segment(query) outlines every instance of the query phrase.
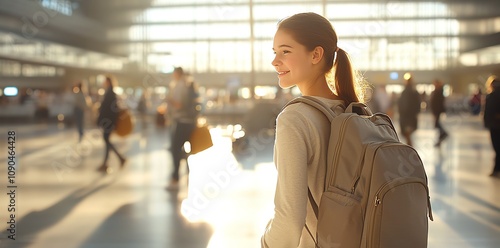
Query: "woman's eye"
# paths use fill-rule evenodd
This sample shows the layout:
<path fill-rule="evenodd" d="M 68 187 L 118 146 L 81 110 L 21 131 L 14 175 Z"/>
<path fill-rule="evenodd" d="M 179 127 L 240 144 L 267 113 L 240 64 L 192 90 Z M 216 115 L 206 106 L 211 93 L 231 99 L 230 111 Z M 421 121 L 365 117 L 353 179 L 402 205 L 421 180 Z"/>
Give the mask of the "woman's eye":
<path fill-rule="evenodd" d="M 284 55 L 290 53 L 290 51 L 286 50 L 280 52 L 279 53 Z M 275 55 L 279 52 L 274 51 L 273 50 L 273 54 Z"/>

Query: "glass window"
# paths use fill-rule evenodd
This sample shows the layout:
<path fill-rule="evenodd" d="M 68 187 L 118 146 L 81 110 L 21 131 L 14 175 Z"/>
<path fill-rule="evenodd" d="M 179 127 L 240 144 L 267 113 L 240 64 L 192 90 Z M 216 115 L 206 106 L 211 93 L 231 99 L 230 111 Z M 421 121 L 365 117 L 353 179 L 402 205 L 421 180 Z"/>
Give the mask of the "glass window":
<path fill-rule="evenodd" d="M 261 20 L 275 20 L 277 21 L 297 13 L 304 12 L 313 12 L 321 14 L 322 12 L 322 5 L 310 3 L 311 4 L 281 4 L 277 5 L 271 4 L 255 4 L 253 10 L 254 20 L 258 21 Z"/>
<path fill-rule="evenodd" d="M 230 71 L 241 72 L 251 71 L 251 51 L 249 42 L 211 42 L 210 45 L 210 65 L 209 72 L 226 72 Z"/>
<path fill-rule="evenodd" d="M 254 44 L 254 58 L 255 62 L 254 67 L 256 71 L 274 71 L 274 69 L 271 63 L 274 58 L 274 53 L 272 49 L 272 40 L 268 40 L 264 41 L 256 41 Z"/>
<path fill-rule="evenodd" d="M 249 39 L 250 35 L 250 26 L 246 23 L 204 23 L 195 25 L 185 24 L 157 25 L 138 25 L 132 26 L 129 30 L 129 38 L 136 41 L 145 40 L 155 41 L 166 40 L 170 40 L 174 41 L 179 40 L 213 39 Z M 120 34 L 116 33 L 110 33 L 111 38 L 115 38 Z"/>
<path fill-rule="evenodd" d="M 10 61 L 4 60 L 0 60 L 0 75 L 7 76 L 20 76 L 21 72 L 21 64 L 17 62 Z"/>
<path fill-rule="evenodd" d="M 278 22 L 258 22 L 254 24 L 254 37 L 258 39 L 262 38 L 269 39 L 273 39 L 275 33 L 277 29 L 277 26 Z"/>
<path fill-rule="evenodd" d="M 492 34 L 500 32 L 500 18 L 483 19 L 467 18 L 457 20 L 455 16 L 477 17 L 479 12 L 494 16 L 494 10 L 481 9 L 472 3 L 450 3 L 427 1 L 335 1 L 313 0 L 253 0 L 252 18 L 250 14 L 250 0 L 155 0 L 143 2 L 132 0 L 107 0 L 106 4 L 117 8 L 116 13 L 110 13 L 106 18 L 113 26 L 105 38 L 115 42 L 109 52 L 115 54 L 127 54 L 127 59 L 83 50 L 72 47 L 33 40 L 28 40 L 8 34 L 4 37 L 0 32 L 0 55 L 18 56 L 24 59 L 44 59 L 50 63 L 63 63 L 71 66 L 114 69 L 122 68 L 130 60 L 132 66 L 168 71 L 173 66 L 182 66 L 194 72 L 249 72 L 253 69 L 259 72 L 271 72 L 274 55 L 272 51 L 272 41 L 278 20 L 299 12 L 314 12 L 328 15 L 339 37 L 339 46 L 349 52 L 355 67 L 361 70 L 421 70 L 445 69 L 460 63 L 460 45 L 464 45 L 462 36 Z M 500 56 L 498 50 L 480 52 L 474 50 L 473 55 L 479 64 L 496 62 Z M 52 69 L 24 68 L 9 65 L 2 73 L 26 74 L 53 73 Z M 36 0 L 46 7 L 62 11 L 66 8 L 76 8 L 69 5 L 70 0 Z M 254 37 L 250 37 L 252 28 Z"/>
<path fill-rule="evenodd" d="M 444 3 L 426 2 L 415 3 L 415 2 L 394 2 L 387 4 L 387 17 L 419 17 L 442 16 L 448 16 L 449 14 L 448 9 Z"/>
<path fill-rule="evenodd" d="M 73 5 L 72 1 L 66 0 L 40 0 L 41 5 L 46 8 L 51 9 L 63 14 L 70 16 L 73 14 Z"/>
<path fill-rule="evenodd" d="M 380 7 L 384 7 L 380 4 L 357 3 L 355 4 L 328 4 L 326 10 L 327 15 L 330 20 L 347 19 L 369 18 L 378 17 L 382 17 L 384 13 Z"/>
<path fill-rule="evenodd" d="M 194 22 L 211 21 L 249 20 L 249 11 L 248 6 L 215 5 L 213 6 L 193 6 L 177 7 L 155 8 L 148 9 L 144 13 L 138 20 L 146 22 L 185 22 L 190 21 Z"/>
<path fill-rule="evenodd" d="M 246 72 L 251 71 L 251 52 L 249 41 L 201 41 L 199 42 L 193 42 L 185 43 L 171 42 L 153 43 L 151 47 L 154 50 L 169 51 L 169 54 L 158 55 L 153 54 L 148 57 L 148 63 L 158 63 L 157 69 L 161 70 L 170 68 L 173 66 L 182 66 L 188 71 L 201 73 L 206 72 Z"/>
<path fill-rule="evenodd" d="M 154 0 L 153 5 L 158 7 L 148 9 L 135 20 L 142 24 L 133 26 L 128 30 L 118 28 L 109 34 L 112 38 L 126 40 L 128 35 L 140 43 L 131 45 L 136 56 L 130 56 L 130 59 L 143 60 L 142 53 L 154 53 L 146 61 L 157 63 L 164 67 L 173 64 L 183 64 L 198 72 L 221 71 L 251 71 L 253 54 L 253 69 L 257 71 L 272 71 L 271 61 L 274 57 L 272 50 L 272 41 L 278 20 L 296 13 L 310 11 L 318 13 L 326 13 L 333 24 L 339 36 L 339 46 L 349 52 L 356 67 L 363 70 L 422 69 L 445 68 L 458 56 L 458 38 L 448 36 L 457 36 L 459 29 L 459 21 L 449 18 L 454 14 L 448 10 L 448 4 L 431 2 L 364 2 L 360 3 L 315 1 L 277 0 L 270 2 L 263 0 L 254 0 L 253 11 L 254 24 L 250 24 L 249 2 L 245 0 L 238 1 L 182 0 Z M 254 43 L 251 47 L 250 25 L 253 25 Z M 128 50 L 122 47 L 114 49 Z M 142 40 L 147 42 L 140 46 Z"/>
<path fill-rule="evenodd" d="M 205 4 L 224 5 L 228 5 L 240 3 L 248 3 L 248 0 L 153 0 L 152 5 L 152 6 L 171 5 L 177 5 L 184 4 L 182 5 L 191 4 Z"/>
<path fill-rule="evenodd" d="M 284 3 L 301 4 L 302 4 L 306 1 L 302 0 L 271 0 L 273 1 L 265 0 L 253 0 L 254 3 L 267 3 L 272 2 L 273 4 L 278 3 L 282 4 L 281 5 Z M 323 0 L 308 0 L 309 3 L 314 4 L 319 4 L 323 3 Z"/>
<path fill-rule="evenodd" d="M 32 77 L 51 76 L 56 76 L 56 69 L 55 67 L 47 66 L 38 66 L 34 65 L 24 64 L 22 67 L 22 75 L 26 77 Z"/>

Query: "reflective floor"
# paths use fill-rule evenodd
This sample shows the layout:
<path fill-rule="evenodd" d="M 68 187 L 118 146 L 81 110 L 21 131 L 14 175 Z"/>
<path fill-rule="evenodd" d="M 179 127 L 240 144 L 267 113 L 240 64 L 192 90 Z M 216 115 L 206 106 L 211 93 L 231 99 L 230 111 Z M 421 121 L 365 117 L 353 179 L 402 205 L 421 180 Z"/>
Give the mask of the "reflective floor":
<path fill-rule="evenodd" d="M 171 169 L 168 129 L 138 124 L 135 132 L 127 138 L 112 137 L 112 141 L 128 158 L 125 168 L 120 169 L 118 159 L 112 153 L 110 164 L 114 170 L 109 176 L 98 173 L 96 169 L 102 162 L 104 145 L 98 130 L 88 128 L 83 141 L 79 143 L 75 129 L 51 124 L 0 125 L 0 223 L 1 231 L 0 247 L 187 247 L 233 248 L 260 247 L 259 239 L 268 220 L 272 215 L 276 173 L 272 160 L 273 137 L 265 132 L 248 138 L 249 142 L 233 147 L 224 130 L 216 128 L 211 130 L 215 146 L 189 158 L 190 172 L 188 177 L 186 166 L 182 167 L 183 176 L 180 191 L 165 191 Z M 430 223 L 429 247 L 500 247 L 500 179 L 489 177 L 494 157 L 487 130 L 483 129 L 479 118 L 466 115 L 448 116 L 444 123 L 451 136 L 438 148 L 433 147 L 437 133 L 433 130 L 430 116 L 422 114 L 419 129 L 414 136 L 414 143 L 424 162 L 428 174 L 435 221 Z M 16 159 L 17 169 L 13 185 L 8 182 L 8 130 L 16 131 Z M 15 240 L 9 239 L 9 225 L 15 220 Z"/>

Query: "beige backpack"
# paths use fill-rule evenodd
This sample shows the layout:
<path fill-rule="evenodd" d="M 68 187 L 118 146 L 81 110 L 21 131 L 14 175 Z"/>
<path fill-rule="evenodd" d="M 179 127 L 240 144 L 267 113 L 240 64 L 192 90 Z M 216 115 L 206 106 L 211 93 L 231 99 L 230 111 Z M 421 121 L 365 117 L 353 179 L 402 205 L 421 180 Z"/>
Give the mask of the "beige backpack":
<path fill-rule="evenodd" d="M 309 198 L 318 221 L 316 236 L 310 233 L 318 248 L 350 248 L 354 247 L 371 248 L 417 248 L 427 247 L 428 227 L 428 217 L 433 220 L 426 174 L 421 160 L 417 152 L 411 147 L 400 142 L 391 120 L 387 115 L 378 113 L 373 115 L 363 103 L 352 103 L 346 108 L 344 113 L 338 115 L 328 106 L 320 100 L 312 97 L 299 97 L 286 104 L 305 103 L 323 112 L 331 122 L 331 130 L 329 142 L 325 184 L 325 188 L 318 206 L 309 189 Z"/>

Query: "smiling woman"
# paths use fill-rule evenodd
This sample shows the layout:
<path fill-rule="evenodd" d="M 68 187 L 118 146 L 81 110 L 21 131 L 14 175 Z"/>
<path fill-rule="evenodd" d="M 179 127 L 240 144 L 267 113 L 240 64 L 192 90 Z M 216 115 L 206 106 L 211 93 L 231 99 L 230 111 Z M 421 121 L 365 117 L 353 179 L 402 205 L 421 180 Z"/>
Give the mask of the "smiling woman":
<path fill-rule="evenodd" d="M 347 105 L 352 102 L 357 102 L 356 88 L 358 79 L 352 68 L 348 54 L 337 46 L 337 35 L 328 20 L 314 13 L 305 13 L 295 15 L 280 22 L 274 38 L 273 47 L 275 57 L 272 64 L 277 72 L 280 79 L 280 86 L 286 88 L 297 85 L 303 95 L 313 95 L 333 99 L 339 99 L 344 100 Z M 315 19 L 319 16 L 321 19 Z"/>
<path fill-rule="evenodd" d="M 285 107 L 278 117 L 276 123 L 276 137 L 274 153 L 274 160 L 278 173 L 278 180 L 275 196 L 275 214 L 262 238 L 262 247 L 315 247 L 315 241 L 311 234 L 316 232 L 316 225 L 317 221 L 312 209 L 308 203 L 308 187 L 314 199 L 320 199 L 324 187 L 327 147 L 329 135 L 323 135 L 330 132 L 330 122 L 318 111 L 313 111 L 303 104 L 295 104 Z M 352 68 L 348 54 L 337 45 L 338 37 L 331 24 L 326 18 L 314 13 L 300 13 L 280 21 L 273 42 L 274 58 L 271 63 L 278 75 L 280 88 L 288 88 L 294 86 L 298 87 L 302 95 L 315 97 L 333 109 L 341 105 L 346 106 L 351 103 L 359 101 L 355 90 L 358 79 Z M 309 229 L 304 228 L 306 224 Z"/>

